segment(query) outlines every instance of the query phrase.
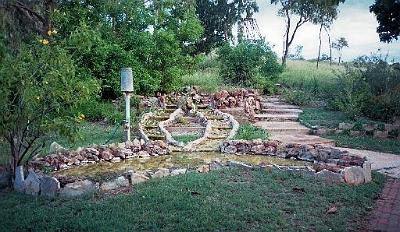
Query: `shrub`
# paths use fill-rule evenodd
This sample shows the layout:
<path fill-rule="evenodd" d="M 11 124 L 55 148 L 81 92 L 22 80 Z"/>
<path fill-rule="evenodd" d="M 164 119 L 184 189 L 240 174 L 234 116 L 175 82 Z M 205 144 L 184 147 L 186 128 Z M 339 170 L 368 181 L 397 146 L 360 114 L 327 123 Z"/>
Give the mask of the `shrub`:
<path fill-rule="evenodd" d="M 235 137 L 233 138 L 236 140 L 246 140 L 263 139 L 268 139 L 269 135 L 264 129 L 256 127 L 251 124 L 243 124 L 245 125 L 240 125 L 239 129 Z"/>
<path fill-rule="evenodd" d="M 270 81 L 276 78 L 283 68 L 278 64 L 276 55 L 265 42 L 261 41 L 254 43 L 247 41 L 243 41 L 234 47 L 227 44 L 218 50 L 218 60 L 220 64 L 220 75 L 226 83 L 230 83 L 247 87 L 256 87 L 265 90 L 271 87 Z"/>
<path fill-rule="evenodd" d="M 359 70 L 347 67 L 346 71 L 338 75 L 337 81 L 336 88 L 332 90 L 330 95 L 328 101 L 330 108 L 339 110 L 343 112 L 348 116 L 353 119 L 357 118 L 362 116 L 362 112 L 366 105 L 370 96 L 370 91 L 368 85 L 363 81 L 362 76 Z"/>
<path fill-rule="evenodd" d="M 96 81 L 88 79 L 84 76 L 78 76 L 72 59 L 64 49 L 47 42 L 41 45 L 24 46 L 18 53 L 7 55 L 0 64 L 0 110 L 3 114 L 0 118 L 0 137 L 4 138 L 10 143 L 12 159 L 12 168 L 23 164 L 30 156 L 35 155 L 42 149 L 43 145 L 39 141 L 50 132 L 63 134 L 72 138 L 76 135 L 78 122 L 82 121 L 83 115 L 74 114 L 75 110 L 81 103 L 86 101 L 95 95 L 99 89 Z"/>

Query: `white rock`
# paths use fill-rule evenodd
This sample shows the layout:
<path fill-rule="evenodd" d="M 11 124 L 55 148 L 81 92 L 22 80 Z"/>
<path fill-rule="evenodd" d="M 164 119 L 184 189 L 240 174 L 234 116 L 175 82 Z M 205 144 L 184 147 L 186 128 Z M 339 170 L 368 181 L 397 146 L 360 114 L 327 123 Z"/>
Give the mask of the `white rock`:
<path fill-rule="evenodd" d="M 363 165 L 364 176 L 365 178 L 365 183 L 368 183 L 372 181 L 371 168 L 371 162 L 367 161 L 365 161 Z"/>
<path fill-rule="evenodd" d="M 182 174 L 185 174 L 187 171 L 187 169 L 176 169 L 172 171 L 171 170 L 171 175 L 174 176 Z"/>
<path fill-rule="evenodd" d="M 25 185 L 24 180 L 25 182 L 24 175 L 24 171 L 23 166 L 17 166 L 15 171 L 14 188 L 17 192 L 24 192 L 25 189 Z"/>
<path fill-rule="evenodd" d="M 38 195 L 40 191 L 40 178 L 34 171 L 30 170 L 28 175 L 25 181 L 25 193 L 33 195 Z"/>
<path fill-rule="evenodd" d="M 343 172 L 344 176 L 345 182 L 352 185 L 359 185 L 363 183 L 364 183 L 365 179 L 364 172 L 363 168 L 357 166 L 353 166 L 351 167 L 346 167 Z"/>
<path fill-rule="evenodd" d="M 95 192 L 98 190 L 98 186 L 92 182 L 88 180 L 82 180 L 84 181 L 79 181 L 72 183 L 67 184 L 62 188 L 60 192 L 60 196 L 65 197 L 74 197 L 84 195 Z"/>
<path fill-rule="evenodd" d="M 130 179 L 130 183 L 133 185 L 144 182 L 150 179 L 149 178 L 149 177 L 142 173 L 131 173 L 129 177 Z"/>
<path fill-rule="evenodd" d="M 55 197 L 60 189 L 60 184 L 58 180 L 56 178 L 48 176 L 45 176 L 41 178 L 40 185 L 40 193 L 42 196 L 51 197 Z"/>
<path fill-rule="evenodd" d="M 129 181 L 123 176 L 121 176 L 111 181 L 105 182 L 101 184 L 100 188 L 102 191 L 106 191 L 116 189 L 122 187 L 128 187 L 129 185 Z"/>
<path fill-rule="evenodd" d="M 163 168 L 161 168 L 157 170 L 152 176 L 152 178 L 159 178 L 164 177 L 170 175 L 170 173 L 169 169 Z"/>

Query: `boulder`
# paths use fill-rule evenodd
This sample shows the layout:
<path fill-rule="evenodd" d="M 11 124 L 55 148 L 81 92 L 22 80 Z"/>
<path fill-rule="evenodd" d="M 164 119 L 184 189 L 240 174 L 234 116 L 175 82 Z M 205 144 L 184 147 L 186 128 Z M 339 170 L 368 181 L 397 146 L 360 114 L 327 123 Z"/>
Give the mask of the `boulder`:
<path fill-rule="evenodd" d="M 237 152 L 237 148 L 235 146 L 231 145 L 228 146 L 223 149 L 224 154 L 225 153 L 232 154 L 235 154 Z"/>
<path fill-rule="evenodd" d="M 197 169 L 198 172 L 201 173 L 208 173 L 210 170 L 210 166 L 208 165 L 203 165 L 198 168 Z"/>
<path fill-rule="evenodd" d="M 264 145 L 260 144 L 261 145 L 255 145 L 251 147 L 251 152 L 257 155 L 265 154 L 266 153 L 266 149 L 265 149 Z"/>
<path fill-rule="evenodd" d="M 40 185 L 40 193 L 43 197 L 44 196 L 52 198 L 55 197 L 60 189 L 60 182 L 56 178 L 48 176 L 44 176 L 41 178 Z"/>
<path fill-rule="evenodd" d="M 113 180 L 105 182 L 100 185 L 100 189 L 103 191 L 107 191 L 123 187 L 128 187 L 129 185 L 129 180 L 124 177 L 125 176 L 121 176 Z"/>
<path fill-rule="evenodd" d="M 25 188 L 25 184 L 24 171 L 23 166 L 17 166 L 15 171 L 14 188 L 17 192 L 24 192 Z"/>
<path fill-rule="evenodd" d="M 148 157 L 150 157 L 150 154 L 146 151 L 142 151 L 144 150 L 138 152 L 138 156 L 141 158 Z"/>
<path fill-rule="evenodd" d="M 54 153 L 66 151 L 66 149 L 56 142 L 53 142 L 50 144 L 49 153 Z"/>
<path fill-rule="evenodd" d="M 316 178 L 321 179 L 327 182 L 332 183 L 339 183 L 344 182 L 343 176 L 341 174 L 337 173 L 325 169 L 315 174 Z"/>
<path fill-rule="evenodd" d="M 386 139 L 388 136 L 388 132 L 386 131 L 382 131 L 376 130 L 373 135 L 375 138 Z"/>
<path fill-rule="evenodd" d="M 29 169 L 29 173 L 24 183 L 25 183 L 25 193 L 33 195 L 38 195 L 40 191 L 40 178 L 34 171 L 30 170 Z"/>
<path fill-rule="evenodd" d="M 242 162 L 236 161 L 228 161 L 227 163 L 229 167 L 239 168 L 248 169 L 252 169 L 254 168 L 250 165 L 246 164 Z"/>
<path fill-rule="evenodd" d="M 171 170 L 171 175 L 174 176 L 182 174 L 185 174 L 187 171 L 187 169 L 183 168 L 185 169 L 176 169 L 172 171 Z"/>
<path fill-rule="evenodd" d="M 149 180 L 149 177 L 143 173 L 133 173 L 133 172 L 129 174 L 129 180 L 131 185 L 133 185 L 141 183 L 146 181 Z"/>
<path fill-rule="evenodd" d="M 214 161 L 210 163 L 209 166 L 210 170 L 218 170 L 223 168 L 224 166 L 223 164 L 217 161 Z"/>
<path fill-rule="evenodd" d="M 159 178 L 163 177 L 171 175 L 170 174 L 170 173 L 169 169 L 163 168 L 161 168 L 157 170 L 152 176 L 152 178 Z"/>
<path fill-rule="evenodd" d="M 372 181 L 371 168 L 371 162 L 367 161 L 366 160 L 363 164 L 363 168 L 365 180 L 365 183 L 368 183 Z"/>
<path fill-rule="evenodd" d="M 304 161 L 313 162 L 315 160 L 316 154 L 313 153 L 312 150 L 310 151 L 301 151 L 297 157 L 299 159 Z M 315 149 L 314 152 L 316 153 Z"/>
<path fill-rule="evenodd" d="M 111 152 L 110 150 L 105 150 L 101 152 L 100 157 L 103 159 L 107 161 L 111 161 L 114 157 Z"/>
<path fill-rule="evenodd" d="M 353 128 L 354 126 L 354 124 L 350 123 L 339 123 L 339 129 L 342 130 L 349 130 Z"/>
<path fill-rule="evenodd" d="M 355 166 L 351 166 L 353 167 L 348 167 L 344 168 L 343 173 L 345 182 L 352 185 L 359 185 L 365 182 L 365 177 L 363 168 Z"/>
<path fill-rule="evenodd" d="M 60 196 L 63 197 L 75 197 L 92 193 L 96 192 L 98 190 L 98 186 L 94 183 L 88 180 L 82 180 L 84 181 L 79 181 L 72 183 L 66 184 L 60 191 Z"/>

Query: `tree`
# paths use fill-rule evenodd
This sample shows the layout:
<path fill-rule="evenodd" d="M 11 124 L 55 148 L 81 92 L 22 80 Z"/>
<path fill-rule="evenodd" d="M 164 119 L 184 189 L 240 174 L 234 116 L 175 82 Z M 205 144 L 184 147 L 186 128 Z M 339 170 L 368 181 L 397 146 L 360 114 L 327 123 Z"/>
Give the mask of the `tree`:
<path fill-rule="evenodd" d="M 303 45 L 297 45 L 295 48 L 295 52 L 293 54 L 289 54 L 288 57 L 288 59 L 295 60 L 304 60 L 304 57 L 302 55 L 303 47 L 304 49 Z"/>
<path fill-rule="evenodd" d="M 348 47 L 349 46 L 347 41 L 344 37 L 340 37 L 342 38 L 339 38 L 336 42 L 332 43 L 332 47 L 338 51 L 339 55 L 339 60 L 338 62 L 340 65 L 342 57 L 343 53 L 342 55 L 342 50 L 344 47 Z"/>
<path fill-rule="evenodd" d="M 0 1 L 0 15 L 2 16 L 0 22 L 0 39 L 7 50 L 7 52 L 17 52 L 22 43 L 33 39 L 33 35 L 39 34 L 43 37 L 48 37 L 47 32 L 51 30 L 50 15 L 54 5 L 53 0 L 38 1 L 20 0 L 11 0 L 7 1 Z"/>
<path fill-rule="evenodd" d="M 240 84 L 241 86 L 252 87 L 259 86 L 260 83 L 265 83 L 268 78 L 272 79 L 277 77 L 282 70 L 281 66 L 277 61 L 277 56 L 263 40 L 254 42 L 243 40 L 235 46 L 232 46 L 227 43 L 226 45 L 218 49 L 218 57 L 220 65 L 220 76 L 228 83 Z M 266 86 L 260 86 L 263 88 Z"/>
<path fill-rule="evenodd" d="M 400 0 L 376 0 L 374 4 L 370 6 L 370 12 L 373 12 L 376 16 L 377 20 L 379 24 L 377 31 L 382 42 L 390 42 L 397 39 L 400 34 Z"/>
<path fill-rule="evenodd" d="M 98 91 L 99 87 L 95 81 L 77 75 L 75 67 L 70 55 L 69 56 L 63 48 L 50 46 L 52 41 L 43 38 L 40 45 L 23 45 L 20 51 L 16 54 L 8 54 L 2 61 L 0 66 L 0 109 L 2 113 L 0 117 L 0 137 L 9 143 L 11 158 L 11 169 L 14 173 L 17 167 L 22 165 L 31 157 L 39 153 L 45 144 L 45 137 L 50 133 L 58 133 L 72 137 L 77 131 L 76 123 L 85 117 L 74 112 L 81 102 L 86 101 Z"/>
<path fill-rule="evenodd" d="M 320 58 L 321 52 L 322 38 L 321 33 L 322 35 L 322 29 L 324 28 L 327 33 L 329 38 L 329 42 L 330 50 L 331 50 L 330 36 L 329 31 L 330 27 L 335 19 L 337 18 L 339 4 L 344 2 L 344 0 L 332 0 L 328 1 L 321 1 L 318 3 L 319 5 L 320 12 L 318 16 L 318 22 L 320 23 L 319 36 L 319 46 L 318 48 L 317 67 L 318 70 Z"/>
<path fill-rule="evenodd" d="M 196 12 L 204 28 L 204 32 L 197 44 L 196 53 L 209 53 L 212 49 L 225 43 L 233 39 L 232 30 L 233 26 L 244 19 L 246 17 L 251 17 L 256 12 L 258 12 L 258 7 L 255 0 L 234 0 L 230 1 L 226 0 L 197 0 Z"/>
<path fill-rule="evenodd" d="M 315 24 L 319 23 L 325 19 L 324 15 L 328 14 L 325 12 L 332 12 L 330 11 L 326 11 L 325 2 L 327 1 L 315 0 L 271 0 L 271 3 L 276 4 L 280 3 L 281 7 L 278 12 L 278 15 L 286 18 L 286 31 L 285 29 L 283 48 L 282 64 L 285 65 L 289 51 L 298 30 L 301 26 L 308 22 Z M 327 4 L 334 6 L 339 4 L 339 2 L 344 2 L 341 0 L 332 0 L 330 4 Z M 296 15 L 298 18 L 293 26 L 292 22 Z"/>

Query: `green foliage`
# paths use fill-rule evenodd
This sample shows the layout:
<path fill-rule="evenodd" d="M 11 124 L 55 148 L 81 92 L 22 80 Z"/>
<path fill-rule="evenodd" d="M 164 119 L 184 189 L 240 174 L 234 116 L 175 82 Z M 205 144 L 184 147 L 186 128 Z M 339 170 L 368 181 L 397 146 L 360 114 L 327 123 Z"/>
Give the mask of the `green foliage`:
<path fill-rule="evenodd" d="M 112 231 L 117 228 L 121 231 L 189 231 L 195 228 L 202 231 L 290 231 L 297 227 L 307 231 L 324 231 L 335 230 L 340 231 L 361 230 L 360 219 L 366 216 L 385 183 L 385 176 L 373 172 L 373 182 L 358 186 L 351 186 L 343 184 L 329 184 L 312 178 L 280 172 L 268 173 L 262 170 L 250 171 L 246 170 L 232 169 L 211 172 L 206 174 L 192 173 L 159 179 L 155 178 L 136 186 L 134 191 L 116 196 L 110 196 L 99 199 L 95 196 L 91 197 L 71 199 L 47 199 L 39 197 L 32 201 L 32 196 L 13 193 L 8 193 L 0 198 L 0 215 L 2 219 L 2 228 L 6 231 L 18 230 L 23 231 L 31 230 L 46 231 Z M 326 211 L 335 203 L 339 210 L 333 215 L 327 215 Z M 305 189 L 301 193 L 295 189 Z"/>
<path fill-rule="evenodd" d="M 134 75 L 134 88 L 137 94 L 151 94 L 157 91 L 172 91 L 180 87 L 182 75 L 188 71 L 195 59 L 191 56 L 194 45 L 202 34 L 203 29 L 199 20 L 195 14 L 195 5 L 193 1 L 156 1 L 149 3 L 137 0 L 131 1 L 107 1 L 103 0 L 87 1 L 74 1 L 62 1 L 57 7 L 52 17 L 54 27 L 60 30 L 58 34 L 62 44 L 72 55 L 79 68 L 79 72 L 91 78 L 100 80 L 102 88 L 102 99 L 115 99 L 119 94 L 119 72 L 122 67 L 132 67 Z"/>
<path fill-rule="evenodd" d="M 224 80 L 227 83 L 249 87 L 262 87 L 267 86 L 268 80 L 275 79 L 282 70 L 281 66 L 278 64 L 276 55 L 267 44 L 262 41 L 256 43 L 252 43 L 247 41 L 243 41 L 234 47 L 227 44 L 219 49 L 218 53 L 218 57 L 220 64 L 220 75 Z"/>
<path fill-rule="evenodd" d="M 233 38 L 232 29 L 235 24 L 239 23 L 247 17 L 251 17 L 256 12 L 258 12 L 258 7 L 256 1 L 252 0 L 240 0 L 224 1 L 202 0 L 196 0 L 196 12 L 204 28 L 204 32 L 201 38 L 196 45 L 196 53 L 208 53 L 213 49 L 224 44 Z"/>
<path fill-rule="evenodd" d="M 369 86 L 363 81 L 360 71 L 352 69 L 348 67 L 346 71 L 342 74 L 338 76 L 336 88 L 333 91 L 329 104 L 333 109 L 337 109 L 345 113 L 351 118 L 357 118 L 362 116 L 362 112 L 366 105 L 369 98 Z"/>
<path fill-rule="evenodd" d="M 375 0 L 374 4 L 370 6 L 370 12 L 373 12 L 376 16 L 377 20 L 379 24 L 377 31 L 379 35 L 381 41 L 386 42 L 390 42 L 397 39 L 400 34 L 400 29 L 399 25 L 400 23 L 400 2 L 395 0 Z"/>
<path fill-rule="evenodd" d="M 258 127 L 256 127 L 251 124 L 243 124 L 242 126 L 241 124 L 237 133 L 234 138 L 236 140 L 248 140 L 261 139 L 263 140 L 268 139 L 269 135 L 267 131 Z"/>
<path fill-rule="evenodd" d="M 13 167 L 19 164 L 29 156 L 34 155 L 40 150 L 42 144 L 37 144 L 38 140 L 49 132 L 58 132 L 72 138 L 77 130 L 76 123 L 82 120 L 82 116 L 74 114 L 74 110 L 81 104 L 89 99 L 96 94 L 99 89 L 97 82 L 77 74 L 73 61 L 64 49 L 57 46 L 36 44 L 36 45 L 23 47 L 20 52 L 15 55 L 7 55 L 3 60 L 0 66 L 0 107 L 3 116 L 0 118 L 0 137 L 4 138 L 10 143 Z"/>

